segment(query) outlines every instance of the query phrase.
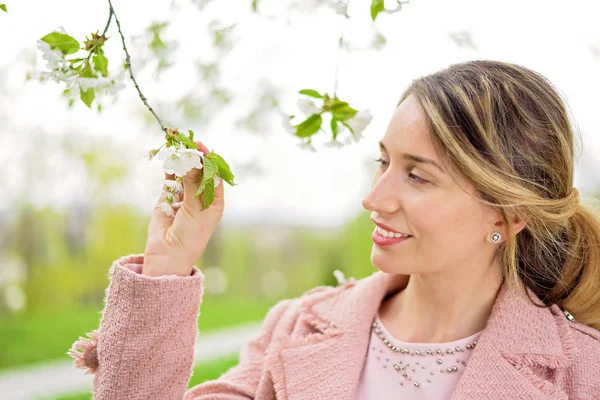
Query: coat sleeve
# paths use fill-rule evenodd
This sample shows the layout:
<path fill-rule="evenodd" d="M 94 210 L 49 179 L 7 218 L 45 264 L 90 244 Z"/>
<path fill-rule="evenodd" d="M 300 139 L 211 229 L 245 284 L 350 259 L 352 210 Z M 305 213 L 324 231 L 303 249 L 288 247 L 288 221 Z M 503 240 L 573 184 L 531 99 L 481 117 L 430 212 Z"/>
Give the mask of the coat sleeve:
<path fill-rule="evenodd" d="M 269 311 L 260 333 L 245 345 L 240 354 L 240 362 L 217 380 L 205 382 L 186 391 L 193 367 L 195 341 L 198 329 L 197 323 L 203 290 L 203 275 L 196 267 L 188 277 L 171 276 L 149 277 L 141 274 L 143 255 L 130 255 L 117 260 L 110 269 L 110 283 L 106 293 L 105 306 L 99 329 L 74 343 L 69 353 L 75 360 L 75 366 L 95 375 L 93 386 L 93 400 L 134 400 L 139 399 L 192 400 L 219 399 L 226 400 L 253 399 L 262 373 L 265 349 L 270 339 L 273 328 L 289 301 L 280 302 Z"/>
<path fill-rule="evenodd" d="M 265 376 L 264 372 L 266 364 L 265 360 L 268 346 L 279 327 L 279 323 L 284 313 L 292 309 L 291 305 L 294 300 L 284 300 L 279 302 L 270 309 L 263 322 L 262 327 L 256 335 L 244 345 L 240 353 L 239 363 L 216 380 L 204 382 L 190 389 L 185 393 L 184 400 L 243 400 L 263 398 L 258 396 L 265 388 L 259 389 L 259 385 L 272 385 L 270 380 L 260 381 Z"/>

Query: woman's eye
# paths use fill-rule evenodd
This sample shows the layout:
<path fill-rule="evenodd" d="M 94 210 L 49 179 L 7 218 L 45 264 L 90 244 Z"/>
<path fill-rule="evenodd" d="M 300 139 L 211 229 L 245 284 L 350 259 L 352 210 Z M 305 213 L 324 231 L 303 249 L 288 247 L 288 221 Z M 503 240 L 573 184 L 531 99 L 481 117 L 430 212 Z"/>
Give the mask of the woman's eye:
<path fill-rule="evenodd" d="M 375 161 L 379 163 L 381 167 L 388 165 L 388 162 L 380 158 L 376 159 Z"/>
<path fill-rule="evenodd" d="M 410 172 L 409 171 L 408 176 L 409 180 L 415 183 L 420 184 L 424 184 L 428 182 L 427 180 L 423 179 L 416 175 Z"/>
<path fill-rule="evenodd" d="M 425 184 L 430 182 L 410 172 L 408 172 L 408 179 L 412 182 L 418 184 Z M 390 164 L 386 161 L 380 158 L 374 160 L 379 163 L 381 167 L 382 168 Z"/>

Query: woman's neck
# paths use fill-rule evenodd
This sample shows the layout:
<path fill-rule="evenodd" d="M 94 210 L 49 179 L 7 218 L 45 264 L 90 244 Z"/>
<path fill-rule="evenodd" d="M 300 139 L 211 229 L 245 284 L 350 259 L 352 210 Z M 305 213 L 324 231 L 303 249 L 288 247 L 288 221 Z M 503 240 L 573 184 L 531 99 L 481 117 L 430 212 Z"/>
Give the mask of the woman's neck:
<path fill-rule="evenodd" d="M 455 341 L 472 335 L 484 329 L 502 282 L 502 275 L 499 266 L 493 266 L 479 274 L 474 273 L 452 274 L 448 273 L 421 275 L 411 275 L 407 285 L 404 289 L 388 297 L 379 308 L 379 316 L 385 326 L 396 339 L 408 342 L 437 343 Z M 474 271 L 464 267 L 461 271 Z"/>

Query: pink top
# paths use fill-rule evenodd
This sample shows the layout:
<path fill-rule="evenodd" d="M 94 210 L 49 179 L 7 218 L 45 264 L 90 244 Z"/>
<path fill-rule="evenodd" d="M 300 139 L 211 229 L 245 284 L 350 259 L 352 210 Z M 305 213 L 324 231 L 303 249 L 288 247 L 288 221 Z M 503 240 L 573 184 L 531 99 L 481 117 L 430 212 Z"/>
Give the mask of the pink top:
<path fill-rule="evenodd" d="M 476 343 L 482 331 L 476 333 L 470 336 L 456 341 L 440 343 L 418 343 L 401 341 L 391 335 L 382 323 L 377 315 L 372 328 L 367 357 L 359 381 L 356 400 L 385 399 L 420 400 L 430 399 L 441 400 L 450 398 L 467 364 Z M 384 340 L 403 351 L 395 351 L 386 344 Z"/>

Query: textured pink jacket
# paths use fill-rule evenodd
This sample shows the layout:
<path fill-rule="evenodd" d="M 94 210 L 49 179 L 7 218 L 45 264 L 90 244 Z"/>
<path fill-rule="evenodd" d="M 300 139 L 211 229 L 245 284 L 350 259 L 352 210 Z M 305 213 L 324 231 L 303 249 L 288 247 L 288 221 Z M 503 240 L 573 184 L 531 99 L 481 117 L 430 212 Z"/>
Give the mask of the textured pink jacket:
<path fill-rule="evenodd" d="M 389 292 L 405 287 L 409 276 L 378 273 L 357 281 L 349 281 L 336 287 L 318 287 L 295 299 L 280 302 L 269 311 L 263 323 L 262 331 L 242 348 L 239 364 L 214 381 L 209 381 L 186 390 L 192 369 L 194 344 L 197 332 L 197 320 L 202 294 L 202 274 L 196 267 L 190 277 L 169 276 L 154 278 L 140 275 L 144 256 L 127 256 L 113 263 L 104 313 L 98 331 L 75 343 L 70 353 L 76 360 L 75 365 L 94 373 L 94 399 L 223 400 L 257 399 L 262 400 L 353 400 L 370 338 L 370 326 L 382 300 Z M 486 326 L 453 394 L 452 400 L 511 399 L 600 400 L 600 332 L 577 322 L 568 320 L 558 307 L 538 308 L 502 284 Z"/>

